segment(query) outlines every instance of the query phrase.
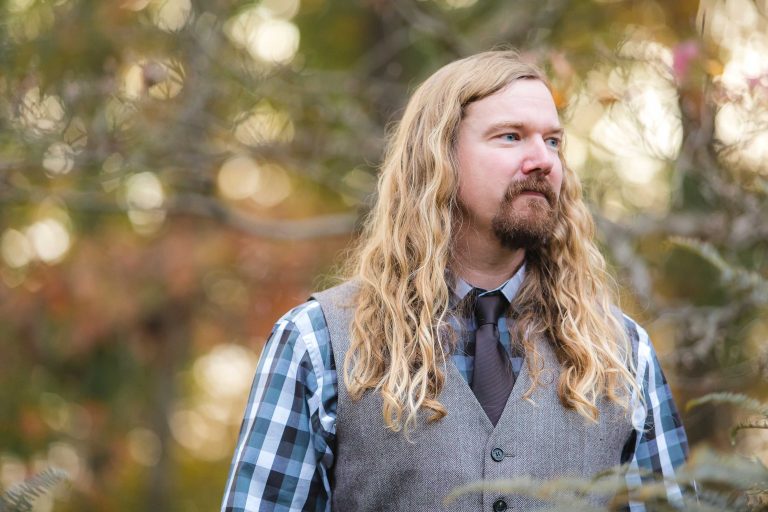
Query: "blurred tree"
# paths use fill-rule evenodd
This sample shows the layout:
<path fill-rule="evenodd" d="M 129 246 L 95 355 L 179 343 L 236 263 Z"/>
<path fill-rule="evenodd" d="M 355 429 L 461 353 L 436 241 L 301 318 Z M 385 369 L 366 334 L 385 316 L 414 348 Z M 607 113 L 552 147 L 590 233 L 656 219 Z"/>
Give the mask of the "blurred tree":
<path fill-rule="evenodd" d="M 625 308 L 648 323 L 680 400 L 715 390 L 746 391 L 760 399 L 766 395 L 766 203 L 768 92 L 768 49 L 765 4 L 751 0 L 656 1 L 562 0 L 506 2 L 502 0 L 263 0 L 259 1 L 125 0 L 7 0 L 0 9 L 0 335 L 4 356 L 0 361 L 0 474 L 6 487 L 44 465 L 57 464 L 73 477 L 72 493 L 56 507 L 63 510 L 208 510 L 217 506 L 258 350 L 279 315 L 306 297 L 349 240 L 369 204 L 387 125 L 396 119 L 412 87 L 439 66 L 458 57 L 502 44 L 516 46 L 550 72 L 554 94 L 568 123 L 567 162 L 583 176 L 604 244 L 626 291 Z M 701 407 L 685 417 L 692 440 L 725 443 L 730 419 Z M 751 446 L 765 456 L 765 442 L 757 440 Z"/>

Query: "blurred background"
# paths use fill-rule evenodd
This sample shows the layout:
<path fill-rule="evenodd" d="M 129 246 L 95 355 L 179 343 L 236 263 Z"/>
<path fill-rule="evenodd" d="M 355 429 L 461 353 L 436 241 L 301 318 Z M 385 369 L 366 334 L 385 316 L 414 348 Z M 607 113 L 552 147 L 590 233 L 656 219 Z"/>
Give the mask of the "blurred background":
<path fill-rule="evenodd" d="M 743 392 L 764 401 L 768 392 L 768 200 L 768 0 L 261 0 L 5 0 L 0 13 L 0 487 L 6 488 L 50 465 L 67 470 L 72 484 L 38 501 L 36 511 L 213 511 L 219 506 L 253 371 L 274 321 L 324 283 L 352 240 L 361 215 L 370 207 L 387 126 L 397 119 L 411 90 L 437 68 L 453 59 L 502 44 L 514 46 L 548 71 L 567 129 L 566 160 L 582 177 L 604 249 L 623 292 L 622 307 L 649 329 L 679 405 L 711 391 Z M 718 405 L 682 413 L 692 444 L 728 449 L 728 430 L 738 413 Z M 736 451 L 768 459 L 768 437 L 741 433 Z"/>

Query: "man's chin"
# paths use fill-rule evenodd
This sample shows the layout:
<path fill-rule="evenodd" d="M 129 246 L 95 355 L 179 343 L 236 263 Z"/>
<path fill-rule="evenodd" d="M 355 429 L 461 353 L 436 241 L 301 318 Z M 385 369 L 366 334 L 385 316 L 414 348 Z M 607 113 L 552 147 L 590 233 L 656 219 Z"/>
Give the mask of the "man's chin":
<path fill-rule="evenodd" d="M 544 195 L 531 193 L 532 194 L 523 194 L 514 199 L 507 207 L 518 214 L 521 214 L 552 215 L 552 209 L 548 200 Z"/>
<path fill-rule="evenodd" d="M 543 197 L 531 197 L 524 201 L 521 201 L 517 204 L 514 203 L 508 206 L 504 212 L 504 221 L 506 224 L 523 227 L 524 224 L 547 224 L 554 216 L 554 212 L 549 206 L 548 201 Z"/>
<path fill-rule="evenodd" d="M 534 249 L 546 245 L 555 226 L 555 220 L 551 213 L 544 214 L 544 212 L 532 210 L 516 211 L 505 218 L 497 217 L 493 222 L 494 233 L 503 246 L 513 249 Z"/>

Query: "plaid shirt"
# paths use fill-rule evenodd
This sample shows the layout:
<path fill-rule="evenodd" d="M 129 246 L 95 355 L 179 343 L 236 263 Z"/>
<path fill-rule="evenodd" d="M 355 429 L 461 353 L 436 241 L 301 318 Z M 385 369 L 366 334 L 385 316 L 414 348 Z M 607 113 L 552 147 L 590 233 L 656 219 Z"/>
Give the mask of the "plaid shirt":
<path fill-rule="evenodd" d="M 325 318 L 317 302 L 310 301 L 290 311 L 277 322 L 261 356 L 247 405 L 222 504 L 222 512 L 289 511 L 331 511 L 331 491 L 329 476 L 334 460 L 337 393 L 337 374 Z M 638 357 L 638 373 L 648 410 L 634 396 L 632 421 L 636 432 L 625 447 L 621 461 L 631 463 L 626 478 L 630 487 L 640 483 L 639 471 L 648 470 L 672 478 L 675 471 L 687 458 L 688 450 L 686 435 L 667 383 L 646 332 L 625 316 L 630 332 L 637 333 L 632 342 Z M 467 382 L 472 382 L 473 351 L 457 349 L 451 357 Z M 509 280 L 498 288 L 511 303 L 522 283 L 524 272 L 522 268 Z M 453 298 L 457 303 L 473 290 L 470 285 L 458 278 Z M 475 319 L 453 317 L 454 329 L 475 330 Z M 503 317 L 498 321 L 502 344 L 510 353 L 510 335 Z M 677 484 L 667 483 L 667 494 L 671 502 L 680 503 L 681 491 Z M 513 370 L 518 373 L 523 363 L 523 357 L 512 357 Z M 632 512 L 646 510 L 641 503 L 631 503 Z"/>

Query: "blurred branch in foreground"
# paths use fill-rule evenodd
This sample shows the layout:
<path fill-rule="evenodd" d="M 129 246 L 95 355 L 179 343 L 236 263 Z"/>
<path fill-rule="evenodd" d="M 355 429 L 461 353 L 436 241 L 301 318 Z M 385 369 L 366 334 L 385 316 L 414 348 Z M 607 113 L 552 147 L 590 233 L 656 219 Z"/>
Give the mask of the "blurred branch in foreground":
<path fill-rule="evenodd" d="M 28 512 L 32 510 L 35 501 L 42 496 L 51 491 L 60 483 L 68 479 L 67 473 L 57 468 L 47 468 L 47 469 L 25 481 L 12 487 L 4 492 L 0 497 L 0 512 Z"/>

